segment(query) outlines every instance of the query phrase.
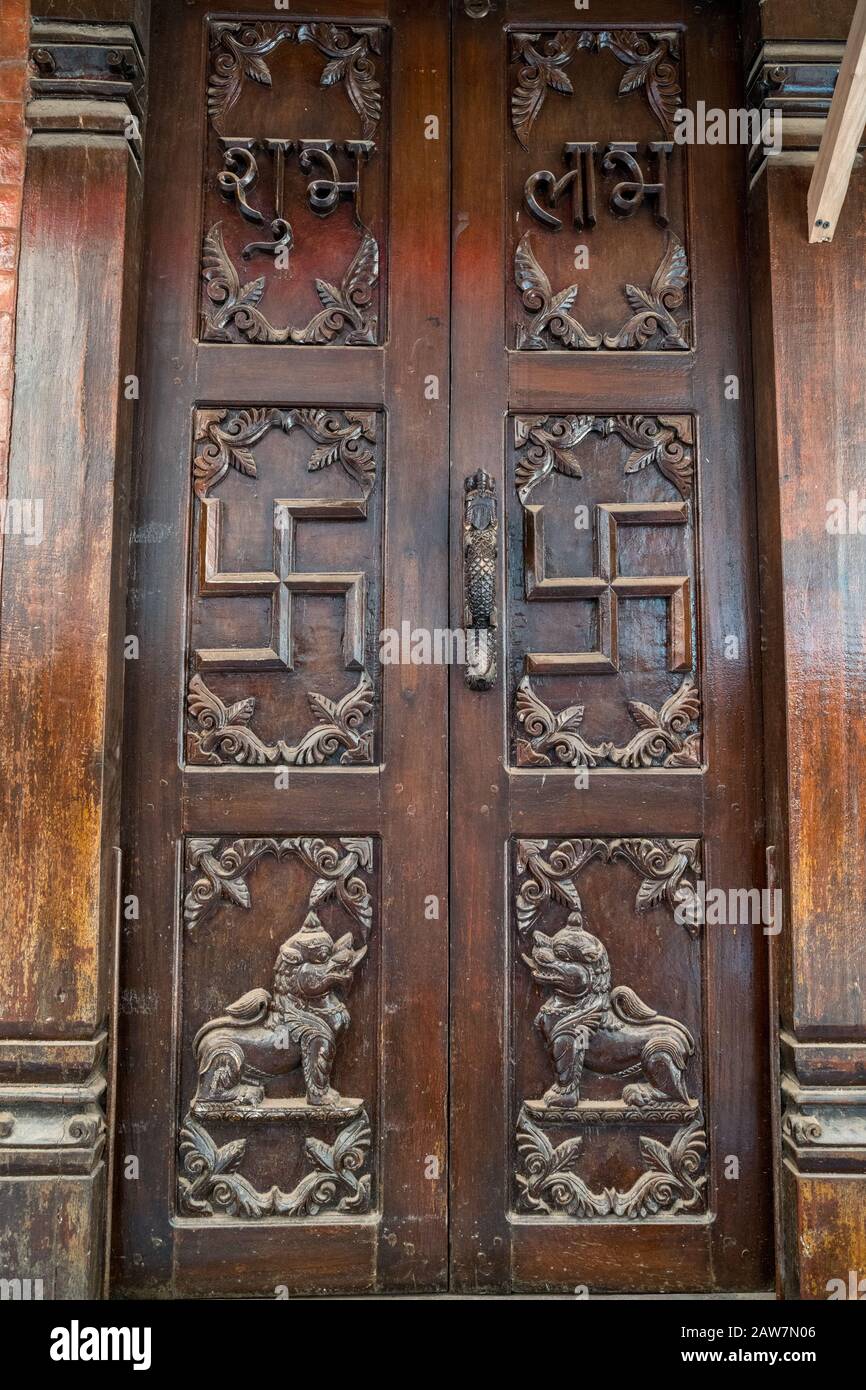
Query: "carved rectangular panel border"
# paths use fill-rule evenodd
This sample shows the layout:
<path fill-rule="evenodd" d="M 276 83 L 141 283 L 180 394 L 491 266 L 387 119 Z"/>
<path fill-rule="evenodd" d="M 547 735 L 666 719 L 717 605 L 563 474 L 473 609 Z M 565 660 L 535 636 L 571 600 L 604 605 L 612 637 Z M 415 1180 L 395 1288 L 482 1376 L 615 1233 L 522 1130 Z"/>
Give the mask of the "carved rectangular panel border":
<path fill-rule="evenodd" d="M 544 415 L 515 415 L 507 418 L 507 649 L 512 763 L 523 769 L 698 769 L 702 767 L 698 535 L 698 425 L 692 414 L 600 414 L 559 411 Z"/>
<path fill-rule="evenodd" d="M 703 945 L 698 881 L 702 878 L 702 848 L 699 838 L 590 837 L 569 839 L 517 839 L 512 844 L 511 932 L 512 1120 L 514 1137 L 513 1212 L 519 1217 L 607 1221 L 707 1219 L 709 1173 L 704 1070 Z"/>
<path fill-rule="evenodd" d="M 185 758 L 191 766 L 293 767 L 370 765 L 376 760 L 380 725 L 378 647 L 382 601 L 382 537 L 384 514 L 384 412 L 371 410 L 261 407 L 199 409 L 195 412 L 192 469 Z"/>
<path fill-rule="evenodd" d="M 679 30 L 565 28 L 510 32 L 509 76 L 509 232 L 514 282 L 508 299 L 509 345 L 519 351 L 543 350 L 684 352 L 694 346 L 689 283 L 686 146 L 675 140 L 675 119 L 684 83 L 684 34 Z"/>
<path fill-rule="evenodd" d="M 323 21 L 286 24 L 280 20 L 211 20 L 208 25 L 208 85 L 202 265 L 201 336 L 204 341 L 306 346 L 324 345 L 371 346 L 383 341 L 385 297 L 380 260 L 386 235 L 387 159 L 386 147 L 389 34 L 386 25 Z"/>
<path fill-rule="evenodd" d="M 205 1221 L 218 1217 L 240 1220 L 366 1217 L 376 1209 L 380 957 L 378 841 L 370 836 L 187 837 L 181 848 L 179 907 L 177 1218 Z"/>

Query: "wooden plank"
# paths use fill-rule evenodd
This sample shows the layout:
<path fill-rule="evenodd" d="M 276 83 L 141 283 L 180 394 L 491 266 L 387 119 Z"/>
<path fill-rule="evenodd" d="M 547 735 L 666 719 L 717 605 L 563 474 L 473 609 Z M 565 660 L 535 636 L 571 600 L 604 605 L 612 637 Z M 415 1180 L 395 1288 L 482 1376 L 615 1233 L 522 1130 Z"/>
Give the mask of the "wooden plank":
<path fill-rule="evenodd" d="M 849 184 L 854 161 L 866 122 L 866 0 L 858 1 L 808 193 L 808 233 L 810 243 L 830 242 L 833 238 Z"/>

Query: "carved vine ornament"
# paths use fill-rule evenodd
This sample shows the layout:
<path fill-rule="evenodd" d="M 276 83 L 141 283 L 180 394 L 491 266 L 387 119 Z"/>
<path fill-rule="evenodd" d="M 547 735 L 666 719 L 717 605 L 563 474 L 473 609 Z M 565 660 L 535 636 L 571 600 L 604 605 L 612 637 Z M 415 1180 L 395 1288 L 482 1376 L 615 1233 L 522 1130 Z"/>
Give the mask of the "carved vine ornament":
<path fill-rule="evenodd" d="M 578 295 L 578 285 L 573 284 L 555 293 L 532 248 L 530 232 L 525 233 L 515 252 L 514 277 L 526 310 L 531 316 L 529 324 L 517 323 L 516 346 L 518 350 L 544 350 L 550 347 L 584 350 L 689 349 L 686 336 L 688 317 L 677 315 L 684 301 L 689 272 L 685 248 L 673 232 L 668 231 L 665 250 L 648 289 L 626 283 L 623 292 L 632 312 L 614 334 L 601 334 L 588 331 L 572 312 Z"/>
<path fill-rule="evenodd" d="M 341 1213 L 364 1213 L 370 1206 L 370 1175 L 362 1171 L 372 1142 L 369 1121 L 361 1100 L 343 1098 L 331 1082 L 339 1044 L 351 1024 L 345 997 L 366 954 L 372 916 L 371 898 L 363 874 L 372 869 L 372 840 L 342 838 L 336 846 L 314 836 L 287 839 L 190 839 L 187 843 L 187 871 L 190 881 L 184 907 L 185 927 L 194 928 L 220 903 L 243 908 L 251 906 L 247 878 L 263 857 L 297 857 L 315 874 L 303 923 L 280 946 L 274 966 L 272 989 L 253 988 L 201 1025 L 193 1041 L 198 1083 L 179 1135 L 178 1203 L 181 1214 L 199 1217 L 313 1217 L 328 1209 Z M 277 1121 L 340 1128 L 332 1142 L 307 1134 L 302 1148 L 310 1169 L 288 1193 L 275 1185 L 261 1192 L 239 1171 L 248 1146 L 245 1137 L 218 1145 L 202 1122 L 208 1118 L 223 1122 Z M 304 1094 L 301 1099 L 271 1099 L 266 1093 L 272 1079 L 301 1074 Z M 317 909 L 331 901 L 347 916 L 351 929 L 336 938 L 323 924 Z"/>
<path fill-rule="evenodd" d="M 516 1143 L 524 1168 L 516 1173 L 519 1209 L 536 1215 L 559 1214 L 582 1219 L 615 1218 L 630 1220 L 704 1209 L 706 1138 L 700 1106 L 689 1094 L 687 1075 L 696 1048 L 691 1032 L 679 1020 L 656 1013 L 628 985 L 612 985 L 610 961 L 602 940 L 586 930 L 576 877 L 592 858 L 626 860 L 643 875 L 635 905 L 638 912 L 663 904 L 686 913 L 686 928 L 695 935 L 699 919 L 687 917 L 696 900 L 695 884 L 686 874 L 700 872 L 697 840 L 590 839 L 555 842 L 547 855 L 549 841 L 518 841 L 516 917 L 522 960 L 546 996 L 534 1021 L 551 1059 L 554 1079 L 541 1099 L 524 1101 L 518 1117 Z M 545 1131 L 548 1126 L 566 1124 L 594 1127 L 605 1123 L 679 1125 L 669 1144 L 643 1134 L 637 1146 L 646 1166 L 629 1188 L 594 1191 L 577 1172 L 586 1139 L 582 1133 L 555 1144 Z M 582 1096 L 586 1076 L 637 1078 L 624 1084 L 620 1100 L 595 1100 Z M 540 916 L 552 903 L 567 909 L 566 924 L 550 934 L 534 928 Z"/>
<path fill-rule="evenodd" d="M 572 96 L 574 88 L 567 70 L 579 49 L 597 53 L 607 49 L 626 69 L 619 86 L 620 96 L 642 89 L 652 110 L 666 136 L 673 133 L 675 112 L 681 101 L 678 65 L 679 57 L 679 37 L 676 31 L 650 32 L 625 29 L 605 31 L 563 29 L 555 32 L 516 33 L 512 35 L 512 56 L 519 64 L 516 83 L 511 100 L 511 115 L 514 132 L 524 149 L 528 148 L 528 137 L 550 91 Z"/>

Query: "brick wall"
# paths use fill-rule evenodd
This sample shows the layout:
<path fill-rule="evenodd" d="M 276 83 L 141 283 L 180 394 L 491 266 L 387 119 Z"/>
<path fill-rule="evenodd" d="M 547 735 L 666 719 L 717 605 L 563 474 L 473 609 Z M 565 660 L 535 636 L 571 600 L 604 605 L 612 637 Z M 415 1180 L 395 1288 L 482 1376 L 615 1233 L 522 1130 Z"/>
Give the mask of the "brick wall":
<path fill-rule="evenodd" d="M 19 229 L 25 152 L 24 106 L 27 76 L 27 49 L 29 30 L 30 0 L 0 0 L 0 483 L 0 496 L 4 493 L 11 415 L 13 380 L 14 320 Z"/>

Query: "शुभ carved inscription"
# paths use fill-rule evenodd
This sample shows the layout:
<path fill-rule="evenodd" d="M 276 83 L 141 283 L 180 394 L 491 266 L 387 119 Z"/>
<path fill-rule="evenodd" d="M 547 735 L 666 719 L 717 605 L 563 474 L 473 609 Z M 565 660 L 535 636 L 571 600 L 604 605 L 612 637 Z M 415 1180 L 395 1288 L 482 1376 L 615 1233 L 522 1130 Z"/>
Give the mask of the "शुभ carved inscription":
<path fill-rule="evenodd" d="M 533 1023 L 544 1043 L 553 1068 L 553 1081 L 540 1099 L 522 1101 L 516 1127 L 518 1210 L 535 1215 L 561 1214 L 581 1219 L 614 1218 L 632 1220 L 706 1209 L 706 1138 L 700 1104 L 690 1093 L 689 1076 L 696 1050 L 692 1032 L 679 1020 L 656 1013 L 626 984 L 613 985 L 608 951 L 600 937 L 587 930 L 576 877 L 593 858 L 609 863 L 621 858 L 644 874 L 635 906 L 639 912 L 663 904 L 684 906 L 695 888 L 685 875 L 699 871 L 698 841 L 589 840 L 517 842 L 518 881 L 515 904 L 521 958 L 545 996 Z M 579 1172 L 588 1142 L 595 1142 L 614 1126 L 678 1127 L 669 1142 L 645 1133 L 636 1142 L 642 1169 L 628 1188 L 594 1184 Z M 597 1099 L 583 1093 L 594 1077 L 624 1078 L 620 1099 Z M 543 931 L 535 924 L 551 906 L 566 909 L 566 922 L 553 931 Z M 567 1126 L 584 1130 L 557 1142 L 547 1131 Z"/>
<path fill-rule="evenodd" d="M 324 22 L 293 25 L 218 21 L 211 24 L 208 113 L 222 163 L 215 180 L 221 196 L 243 221 L 268 228 L 271 236 L 248 239 L 239 252 L 244 262 L 261 255 L 274 259 L 273 275 L 288 275 L 296 242 L 287 189 L 287 172 L 294 163 L 308 179 L 302 196 L 322 226 L 346 199 L 351 203 L 360 244 L 337 280 L 314 275 L 313 286 L 321 307 L 302 324 L 273 324 L 262 307 L 269 281 L 265 273 L 243 280 L 227 246 L 222 221 L 210 222 L 204 238 L 202 269 L 204 287 L 202 338 L 211 341 L 244 341 L 272 344 L 364 346 L 377 343 L 379 330 L 376 297 L 379 274 L 379 244 L 364 218 L 362 171 L 377 155 L 376 137 L 383 113 L 381 70 L 384 29 L 375 25 L 350 26 Z M 318 85 L 325 90 L 343 89 L 361 130 L 359 139 L 342 128 L 315 136 L 227 131 L 225 125 L 234 115 L 246 81 L 271 89 L 270 55 L 286 47 L 312 48 L 325 59 Z M 304 105 L 293 89 L 288 107 L 290 121 L 297 102 L 297 120 L 302 118 Z M 270 189 L 270 207 L 262 206 L 263 184 Z M 335 110 L 334 119 L 343 123 L 346 112 Z M 268 179 L 262 179 L 264 160 Z"/>
<path fill-rule="evenodd" d="M 373 733 L 368 724 L 375 702 L 374 685 L 366 669 L 366 576 L 358 571 L 303 573 L 294 568 L 295 528 L 305 521 L 366 520 L 368 499 L 375 484 L 379 443 L 376 412 L 357 410 L 251 408 L 198 410 L 193 464 L 194 494 L 198 504 L 199 596 L 265 594 L 271 601 L 271 644 L 261 648 L 199 648 L 195 653 L 196 668 L 187 688 L 187 760 L 193 764 L 218 764 L 314 766 L 337 760 L 341 765 L 370 763 Z M 345 667 L 359 673 L 356 684 L 337 700 L 311 690 L 306 696 L 314 722 L 297 741 L 262 739 L 252 726 L 257 704 L 253 696 L 225 702 L 206 683 L 201 670 L 246 670 L 289 671 L 293 670 L 292 596 L 305 593 L 342 596 L 345 606 L 343 649 Z M 336 466 L 360 491 L 360 497 L 337 499 L 274 499 L 273 530 L 274 569 L 260 572 L 224 572 L 221 563 L 222 504 L 211 494 L 232 470 L 246 479 L 258 477 L 254 449 L 270 431 L 305 433 L 314 443 L 306 468 L 313 474 Z"/>
<path fill-rule="evenodd" d="M 252 906 L 247 879 L 263 858 L 298 858 L 314 875 L 304 919 L 278 949 L 271 990 L 256 986 L 202 1024 L 191 1041 L 197 1081 L 179 1136 L 178 1205 L 183 1216 L 310 1217 L 325 1212 L 362 1213 L 370 1208 L 372 1175 L 362 1172 L 371 1146 L 370 1123 L 362 1100 L 343 1097 L 332 1083 L 338 1048 L 351 1025 L 345 997 L 366 954 L 372 919 L 372 901 L 364 875 L 372 869 L 372 840 L 344 838 L 336 846 L 314 836 L 283 839 L 192 839 L 187 842 L 188 887 L 184 907 L 185 927 L 194 930 L 221 902 L 232 908 Z M 336 1132 L 331 1142 L 308 1132 L 301 1151 L 308 1169 L 288 1192 L 276 1185 L 262 1192 L 239 1170 L 247 1152 L 248 1138 L 217 1142 L 207 1124 L 281 1124 Z M 319 911 L 331 904 L 344 916 L 349 929 L 337 935 L 324 925 Z M 303 1095 L 270 1095 L 271 1085 L 299 1073 Z"/>

